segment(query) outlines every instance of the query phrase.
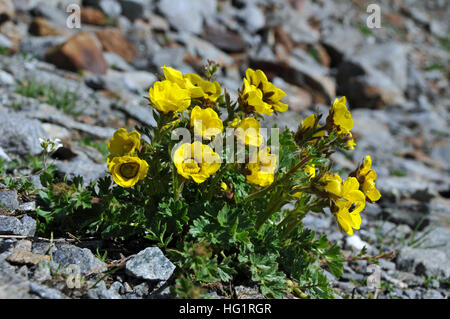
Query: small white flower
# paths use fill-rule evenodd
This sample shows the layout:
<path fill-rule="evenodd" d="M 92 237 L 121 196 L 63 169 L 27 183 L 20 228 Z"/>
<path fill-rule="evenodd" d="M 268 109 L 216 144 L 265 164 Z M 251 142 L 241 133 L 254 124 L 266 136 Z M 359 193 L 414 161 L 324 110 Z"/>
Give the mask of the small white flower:
<path fill-rule="evenodd" d="M 59 138 L 53 139 L 48 139 L 44 137 L 45 138 L 39 138 L 40 145 L 44 150 L 47 153 L 52 153 L 56 151 L 58 149 L 63 146 L 63 145 L 60 139 Z"/>

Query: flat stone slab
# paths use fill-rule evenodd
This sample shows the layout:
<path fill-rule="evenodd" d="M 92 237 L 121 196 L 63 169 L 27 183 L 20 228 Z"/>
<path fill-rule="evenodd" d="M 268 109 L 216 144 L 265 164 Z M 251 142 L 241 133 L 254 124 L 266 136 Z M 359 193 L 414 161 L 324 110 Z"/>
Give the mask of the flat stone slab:
<path fill-rule="evenodd" d="M 128 274 L 135 277 L 140 279 L 160 281 L 164 281 L 168 280 L 171 276 L 176 267 L 167 259 L 159 248 L 155 247 L 148 247 L 140 252 L 135 256 L 130 259 L 126 264 L 126 270 Z"/>

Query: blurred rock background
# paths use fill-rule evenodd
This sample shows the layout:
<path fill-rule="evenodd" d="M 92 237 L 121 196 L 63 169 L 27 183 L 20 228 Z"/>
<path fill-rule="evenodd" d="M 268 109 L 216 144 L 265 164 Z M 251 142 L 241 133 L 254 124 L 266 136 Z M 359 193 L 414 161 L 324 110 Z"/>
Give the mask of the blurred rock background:
<path fill-rule="evenodd" d="M 266 117 L 267 126 L 275 123 L 296 130 L 299 121 L 317 108 L 326 113 L 335 96 L 347 96 L 355 125 L 353 132 L 357 145 L 354 152 L 334 154 L 333 160 L 344 173 L 353 169 L 366 154 L 371 154 L 378 176 L 377 185 L 383 196 L 379 203 L 368 206 L 363 215 L 361 230 L 351 237 L 342 236 L 332 217 L 310 215 L 305 220 L 306 226 L 328 234 L 330 239 L 342 245 L 347 255 L 357 252 L 365 245 L 371 255 L 394 251 L 393 260 L 380 260 L 382 284 L 377 298 L 448 298 L 450 270 L 450 62 L 450 3 L 446 0 L 420 1 L 413 0 L 377 1 L 348 0 L 85 0 L 0 0 L 0 156 L 6 163 L 40 153 L 38 138 L 44 136 L 62 139 L 65 148 L 57 155 L 56 166 L 61 174 L 84 176 L 86 183 L 105 174 L 105 142 L 118 127 L 132 128 L 137 124 L 151 125 L 155 123 L 150 109 L 143 98 L 154 81 L 158 80 L 163 64 L 185 72 L 200 72 L 209 58 L 221 64 L 218 81 L 230 91 L 239 89 L 246 67 L 263 69 L 275 85 L 286 91 L 289 110 L 276 118 Z M 26 252 L 29 258 L 46 259 L 45 242 L 5 238 L 10 235 L 34 236 L 36 222 L 25 214 L 34 210 L 35 204 L 0 186 L 0 236 L 0 293 L 0 297 L 53 298 L 81 297 L 64 292 L 62 287 L 44 285 L 46 273 L 34 263 L 17 257 L 17 252 Z M 87 293 L 90 298 L 161 298 L 162 284 L 155 288 L 139 277 L 132 280 L 120 278 Z M 343 278 L 333 281 L 337 297 L 367 298 L 374 294 L 364 284 L 369 274 L 367 260 L 347 263 Z M 60 263 L 69 263 L 70 258 L 81 259 L 90 265 L 101 262 L 90 252 L 66 243 L 53 248 L 61 251 Z M 379 5 L 381 14 L 381 28 L 369 28 L 367 6 L 372 3 Z M 67 9 L 72 3 L 81 7 L 81 28 L 68 29 L 67 20 L 73 22 Z M 31 168 L 22 165 L 15 169 L 15 175 L 26 175 Z M 253 295 L 249 288 L 236 287 L 236 295 Z M 168 263 L 160 257 L 155 262 Z"/>

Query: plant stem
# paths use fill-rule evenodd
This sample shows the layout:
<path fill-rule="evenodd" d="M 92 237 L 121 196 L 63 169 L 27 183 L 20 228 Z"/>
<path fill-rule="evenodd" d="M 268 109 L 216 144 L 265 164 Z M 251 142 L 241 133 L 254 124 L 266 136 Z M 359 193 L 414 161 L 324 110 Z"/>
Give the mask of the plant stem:
<path fill-rule="evenodd" d="M 262 226 L 275 212 L 284 201 L 285 199 L 285 195 L 279 194 L 280 195 L 281 195 L 278 199 L 274 200 L 271 206 L 265 211 L 263 215 L 258 216 L 255 226 L 255 228 L 258 232 L 260 230 Z"/>
<path fill-rule="evenodd" d="M 207 201 L 211 201 L 212 198 L 216 192 L 217 188 L 218 185 L 221 178 L 227 169 L 232 165 L 233 165 L 232 163 L 228 163 L 218 174 L 216 174 L 211 183 L 211 187 L 208 194 L 207 199 Z"/>

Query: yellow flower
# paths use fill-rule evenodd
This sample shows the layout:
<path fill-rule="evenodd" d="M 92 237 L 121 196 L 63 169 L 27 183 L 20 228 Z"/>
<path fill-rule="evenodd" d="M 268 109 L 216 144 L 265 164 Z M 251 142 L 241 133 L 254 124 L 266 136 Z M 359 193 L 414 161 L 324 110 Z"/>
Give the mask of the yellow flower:
<path fill-rule="evenodd" d="M 175 82 L 167 80 L 162 81 L 158 81 L 154 83 L 153 87 L 150 88 L 149 93 L 150 98 L 153 107 L 160 111 L 164 113 L 175 112 L 182 112 L 188 108 L 191 103 L 190 92 L 187 90 L 182 88 Z"/>
<path fill-rule="evenodd" d="M 137 131 L 133 131 L 128 133 L 125 128 L 121 128 L 115 131 L 113 137 L 109 141 L 108 148 L 110 155 L 108 158 L 110 159 L 117 156 L 121 156 L 133 153 L 140 147 L 140 135 Z"/>
<path fill-rule="evenodd" d="M 162 67 L 165 78 L 167 80 L 175 83 L 184 89 L 187 89 L 190 93 L 191 98 L 199 99 L 201 98 L 210 101 L 215 102 L 221 93 L 221 88 L 219 82 L 211 82 L 203 79 L 198 75 L 193 73 L 189 73 L 184 76 L 180 71 L 173 68 L 164 66 Z"/>
<path fill-rule="evenodd" d="M 335 215 L 340 228 L 346 233 L 351 236 L 353 235 L 353 229 L 357 229 L 358 230 L 360 229 L 361 221 L 361 216 L 358 214 L 351 213 L 349 212 L 347 207 L 339 208 L 341 207 L 337 208 L 339 209 Z"/>
<path fill-rule="evenodd" d="M 342 181 L 341 177 L 337 174 L 328 174 L 330 173 L 326 174 L 322 177 L 322 181 L 326 183 L 324 189 L 329 193 L 333 194 L 339 197 L 342 191 Z"/>
<path fill-rule="evenodd" d="M 346 106 L 346 100 L 345 96 L 340 99 L 336 98 L 330 111 L 327 121 L 330 125 L 332 129 L 337 128 L 339 133 L 349 133 L 353 126 L 353 120 L 350 112 Z"/>
<path fill-rule="evenodd" d="M 227 125 L 230 127 L 237 127 L 239 124 L 241 120 L 237 117 L 235 117 L 232 121 L 232 122 Z"/>
<path fill-rule="evenodd" d="M 185 80 L 183 75 L 180 71 L 170 67 L 162 66 L 164 76 L 166 80 L 173 82 L 177 84 L 182 88 L 186 88 L 185 85 Z"/>
<path fill-rule="evenodd" d="M 190 90 L 192 98 L 202 98 L 208 101 L 216 102 L 221 93 L 222 90 L 220 85 L 217 81 L 213 82 L 208 81 L 203 79 L 198 75 L 193 73 L 189 73 L 184 76 L 186 80 L 186 88 Z"/>
<path fill-rule="evenodd" d="M 238 140 L 246 145 L 255 146 L 259 147 L 263 141 L 263 137 L 260 133 L 261 125 L 254 117 L 248 117 L 241 121 L 240 121 L 236 128 L 235 133 Z"/>
<path fill-rule="evenodd" d="M 304 135 L 308 132 L 313 129 L 316 121 L 316 114 L 312 114 L 305 118 L 299 126 L 295 135 L 295 139 L 298 144 L 300 145 L 304 139 Z M 325 136 L 325 130 L 322 130 L 312 135 L 314 139 L 311 141 L 316 142 L 318 141 L 320 137 Z M 319 124 L 317 124 L 316 129 L 323 127 Z"/>
<path fill-rule="evenodd" d="M 353 213 L 360 213 L 364 209 L 365 205 L 365 197 L 363 193 L 359 189 L 360 185 L 357 179 L 353 177 L 349 177 L 343 182 L 340 197 L 350 203 L 349 208 L 353 206 Z"/>
<path fill-rule="evenodd" d="M 198 106 L 195 106 L 191 112 L 190 124 L 194 129 L 194 134 L 199 135 L 209 140 L 211 137 L 216 135 L 223 131 L 223 124 L 218 115 L 212 108 L 203 109 Z"/>
<path fill-rule="evenodd" d="M 316 116 L 315 114 L 311 114 L 303 120 L 301 126 L 304 131 L 308 130 L 313 128 L 316 120 Z M 326 131 L 322 130 L 313 135 L 313 137 L 320 137 L 325 136 L 325 132 Z M 319 124 L 318 123 L 316 128 L 320 128 L 323 127 Z"/>
<path fill-rule="evenodd" d="M 197 141 L 196 142 L 183 144 L 174 152 L 173 161 L 177 169 L 178 174 L 182 175 L 186 179 L 192 178 L 198 184 L 202 183 L 212 175 L 215 174 L 221 165 L 221 159 L 219 155 L 212 150 L 212 148 Z"/>
<path fill-rule="evenodd" d="M 358 180 L 361 184 L 361 189 L 363 192 L 371 202 L 375 202 L 381 198 L 380 192 L 376 189 L 375 182 L 377 178 L 377 173 L 371 168 L 372 162 L 371 158 L 368 154 L 363 162 L 358 168 L 355 174 L 354 174 Z"/>
<path fill-rule="evenodd" d="M 347 144 L 350 148 L 350 149 L 354 150 L 354 148 L 356 145 L 356 144 L 352 136 L 352 134 L 350 131 L 348 134 L 349 141 L 348 139 Z"/>
<path fill-rule="evenodd" d="M 267 103 L 263 101 L 263 95 L 262 91 L 255 86 L 250 84 L 247 79 L 243 79 L 243 86 L 242 91 L 239 98 L 240 103 L 243 105 L 245 110 L 249 113 L 256 113 L 261 114 L 272 115 L 273 111 L 272 107 Z"/>
<path fill-rule="evenodd" d="M 294 193 L 291 193 L 292 196 L 298 199 L 300 199 L 302 196 L 303 192 L 297 191 L 295 191 L 301 187 L 299 186 L 295 186 L 290 190 Z"/>
<path fill-rule="evenodd" d="M 312 165 L 306 165 L 304 171 L 306 172 L 309 177 L 309 179 L 311 179 L 315 177 L 315 164 L 310 164 Z"/>
<path fill-rule="evenodd" d="M 114 157 L 109 163 L 108 167 L 111 174 L 116 184 L 122 187 L 126 188 L 134 186 L 138 181 L 143 179 L 146 177 L 148 170 L 148 165 L 146 161 L 142 160 L 138 157 L 125 155 L 120 157 Z"/>
<path fill-rule="evenodd" d="M 225 192 L 228 190 L 228 186 L 225 182 L 221 182 L 221 190 Z"/>
<path fill-rule="evenodd" d="M 262 113 L 260 114 L 272 115 L 273 111 L 280 112 L 284 112 L 288 110 L 288 105 L 280 101 L 287 94 L 272 84 L 267 78 L 263 71 L 259 70 L 255 71 L 249 68 L 246 72 L 246 76 L 243 81 L 243 86 L 240 91 L 239 102 L 243 105 L 247 112 Z"/>
<path fill-rule="evenodd" d="M 275 154 L 270 154 L 270 148 L 268 147 L 263 150 L 259 151 L 251 160 L 246 166 L 250 173 L 251 174 L 246 175 L 247 180 L 251 183 L 263 187 L 267 186 L 273 183 L 274 179 L 274 174 L 277 167 L 277 158 Z"/>
<path fill-rule="evenodd" d="M 360 212 L 364 209 L 365 205 L 365 197 L 363 193 L 359 190 L 359 183 L 356 178 L 352 177 L 348 177 L 343 183 L 341 189 L 340 198 L 334 201 L 332 206 L 332 210 L 336 210 L 335 214 L 340 227 L 349 235 L 353 235 L 353 229 L 359 229 L 361 222 Z"/>

